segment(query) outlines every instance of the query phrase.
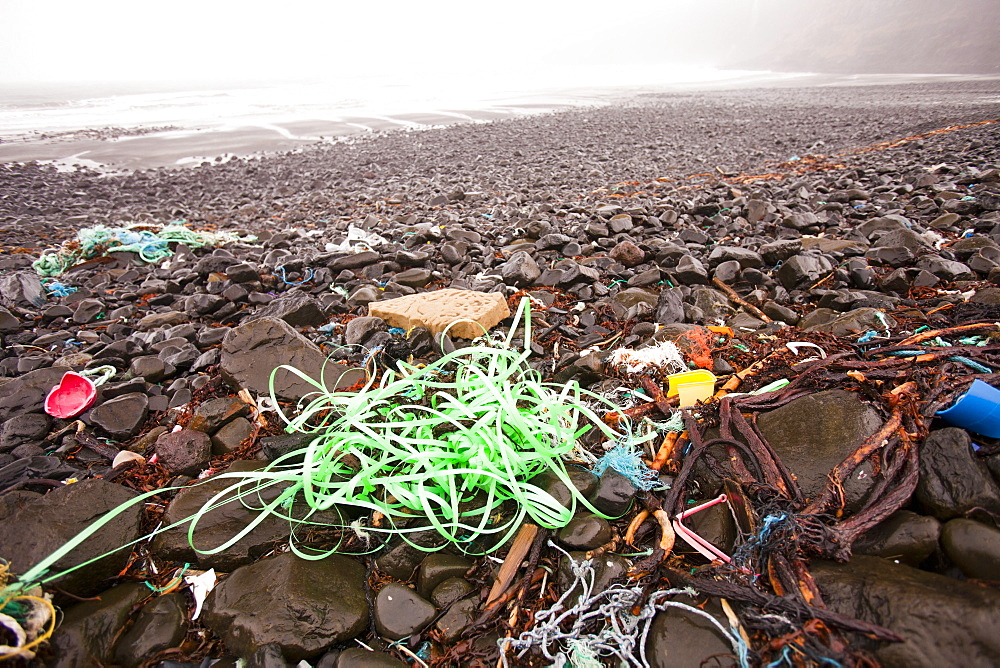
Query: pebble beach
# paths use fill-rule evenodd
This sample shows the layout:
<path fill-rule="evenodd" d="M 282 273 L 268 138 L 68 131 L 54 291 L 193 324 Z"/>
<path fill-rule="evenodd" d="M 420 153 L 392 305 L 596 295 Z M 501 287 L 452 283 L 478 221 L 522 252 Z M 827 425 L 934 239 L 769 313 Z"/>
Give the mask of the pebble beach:
<path fill-rule="evenodd" d="M 103 165 L 69 170 L 50 164 L 52 144 L 0 144 L 0 260 L 0 555 L 7 563 L 8 591 L 38 564 L 107 512 L 147 494 L 48 567 L 49 576 L 100 558 L 31 590 L 61 611 L 54 631 L 23 614 L 7 638 L 13 665 L 230 666 L 763 665 L 991 665 L 1000 653 L 1000 434 L 940 418 L 975 380 L 1000 387 L 1000 79 L 967 77 L 913 82 L 642 91 L 520 116 L 463 109 L 464 118 L 419 117 L 326 141 L 273 144 L 248 134 L 244 157 L 207 156 L 168 168 L 191 149 L 174 146 L 148 162 L 115 158 L 117 136 L 75 135 Z M 597 423 L 638 437 L 627 465 L 602 458 L 622 443 L 592 425 L 556 467 L 523 480 L 573 511 L 556 527 L 518 513 L 515 501 L 490 507 L 501 523 L 515 517 L 506 543 L 450 542 L 407 516 L 415 541 L 374 531 L 396 520 L 370 508 L 338 506 L 339 518 L 290 538 L 289 519 L 260 510 L 278 495 L 205 509 L 215 495 L 275 463 L 299 465 L 313 437 L 285 424 L 308 403 L 309 386 L 271 371 L 288 363 L 349 393 L 374 391 L 379 380 L 479 344 L 530 351 L 523 363 L 541 381 L 592 393 L 616 404 L 587 403 Z M 482 292 L 508 309 L 483 342 L 369 315 L 380 302 L 447 289 Z M 722 395 L 683 409 L 668 392 L 666 363 L 630 369 L 619 363 L 621 351 L 667 350 L 677 351 L 683 368 L 711 371 Z M 99 381 L 92 405 L 65 418 L 46 411 L 46 398 L 69 370 Z M 313 561 L 293 554 L 290 543 L 335 554 Z M 193 549 L 184 521 L 200 516 Z M 530 334 L 518 316 L 524 304 L 532 310 Z"/>

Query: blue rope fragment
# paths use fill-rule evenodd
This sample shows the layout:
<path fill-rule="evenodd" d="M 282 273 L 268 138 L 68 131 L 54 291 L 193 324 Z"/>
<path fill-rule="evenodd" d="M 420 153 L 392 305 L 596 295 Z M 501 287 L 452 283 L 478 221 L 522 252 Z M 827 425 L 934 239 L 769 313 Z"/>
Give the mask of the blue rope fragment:
<path fill-rule="evenodd" d="M 281 273 L 280 278 L 286 285 L 295 286 L 301 285 L 311 280 L 314 274 L 312 268 L 307 268 L 307 272 L 304 278 L 298 281 L 290 281 L 287 279 L 284 265 L 280 265 L 277 269 Z"/>
<path fill-rule="evenodd" d="M 869 330 L 863 334 L 856 342 L 860 344 L 867 343 L 874 339 L 878 334 L 875 330 Z"/>
<path fill-rule="evenodd" d="M 402 335 L 406 333 L 403 328 L 395 327 L 391 327 L 387 330 L 390 335 L 397 336 Z"/>
<path fill-rule="evenodd" d="M 639 490 L 650 490 L 658 484 L 659 480 L 657 472 L 645 465 L 638 454 L 629 442 L 621 440 L 598 460 L 593 469 L 594 474 L 600 476 L 609 468 L 613 469 L 630 480 Z"/>
<path fill-rule="evenodd" d="M 992 369 L 969 358 L 962 356 L 955 355 L 947 358 L 949 360 L 961 363 L 980 373 L 987 374 L 993 373 Z M 899 351 L 888 353 L 892 356 L 901 357 L 914 357 L 925 353 L 927 351 L 917 351 Z"/>
<path fill-rule="evenodd" d="M 65 297 L 75 292 L 79 289 L 71 286 L 67 286 L 57 281 L 53 281 L 45 286 L 46 291 L 52 296 L 61 297 Z"/>
<path fill-rule="evenodd" d="M 993 370 L 975 361 L 963 356 L 950 356 L 948 360 L 959 362 L 981 373 L 988 374 L 993 372 Z"/>

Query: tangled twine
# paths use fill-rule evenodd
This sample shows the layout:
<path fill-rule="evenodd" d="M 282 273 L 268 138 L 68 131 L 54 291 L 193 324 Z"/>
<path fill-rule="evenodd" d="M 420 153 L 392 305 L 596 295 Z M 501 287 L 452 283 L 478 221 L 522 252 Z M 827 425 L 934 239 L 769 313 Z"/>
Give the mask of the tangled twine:
<path fill-rule="evenodd" d="M 182 243 L 193 248 L 239 241 L 255 241 L 255 236 L 242 238 L 235 234 L 224 232 L 201 232 L 190 230 L 181 221 L 162 226 L 156 233 L 149 231 L 150 224 L 133 225 L 115 228 L 99 225 L 78 231 L 76 240 L 64 243 L 59 250 L 45 252 L 32 264 L 38 274 L 49 277 L 58 276 L 79 262 L 110 252 L 136 252 L 144 262 L 151 263 L 157 262 L 173 255 L 169 243 Z"/>

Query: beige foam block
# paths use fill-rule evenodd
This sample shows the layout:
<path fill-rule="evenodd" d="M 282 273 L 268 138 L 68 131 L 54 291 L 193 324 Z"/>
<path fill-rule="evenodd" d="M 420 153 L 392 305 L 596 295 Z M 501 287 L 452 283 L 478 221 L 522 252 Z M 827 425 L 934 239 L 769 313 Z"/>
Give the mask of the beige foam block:
<path fill-rule="evenodd" d="M 434 334 L 444 331 L 450 324 L 455 323 L 448 331 L 450 336 L 469 339 L 478 337 L 511 314 L 502 294 L 453 289 L 443 289 L 435 291 L 369 303 L 369 315 L 380 317 L 390 325 L 409 331 L 412 327 L 425 326 Z"/>

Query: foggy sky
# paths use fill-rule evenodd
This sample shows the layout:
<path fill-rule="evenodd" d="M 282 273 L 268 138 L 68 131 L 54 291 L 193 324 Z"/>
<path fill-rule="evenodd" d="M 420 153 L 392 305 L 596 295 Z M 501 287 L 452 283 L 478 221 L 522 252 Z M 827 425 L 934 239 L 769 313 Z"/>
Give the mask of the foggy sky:
<path fill-rule="evenodd" d="M 459 74 L 504 69 L 556 67 L 575 64 L 627 62 L 634 57 L 655 58 L 675 47 L 663 40 L 665 29 L 713 4 L 713 0 L 635 0 L 625 5 L 577 0 L 506 0 L 497 3 L 472 0 L 381 0 L 371 3 L 336 0 L 239 0 L 174 0 L 170 3 L 153 0 L 0 0 L 0 81 L 92 81 L 278 79 L 321 78 L 354 74 L 403 73 L 428 69 Z"/>
<path fill-rule="evenodd" d="M 454 75 L 459 86 L 465 77 L 511 76 L 621 68 L 634 82 L 637 72 L 653 80 L 658 69 L 675 64 L 710 65 L 730 69 L 837 72 L 1000 72 L 1000 0 L 725 0 L 634 0 L 619 3 L 590 0 L 379 0 L 372 2 L 337 0 L 0 0 L 0 82 L 212 82 L 325 80 L 386 74 L 402 77 Z"/>

